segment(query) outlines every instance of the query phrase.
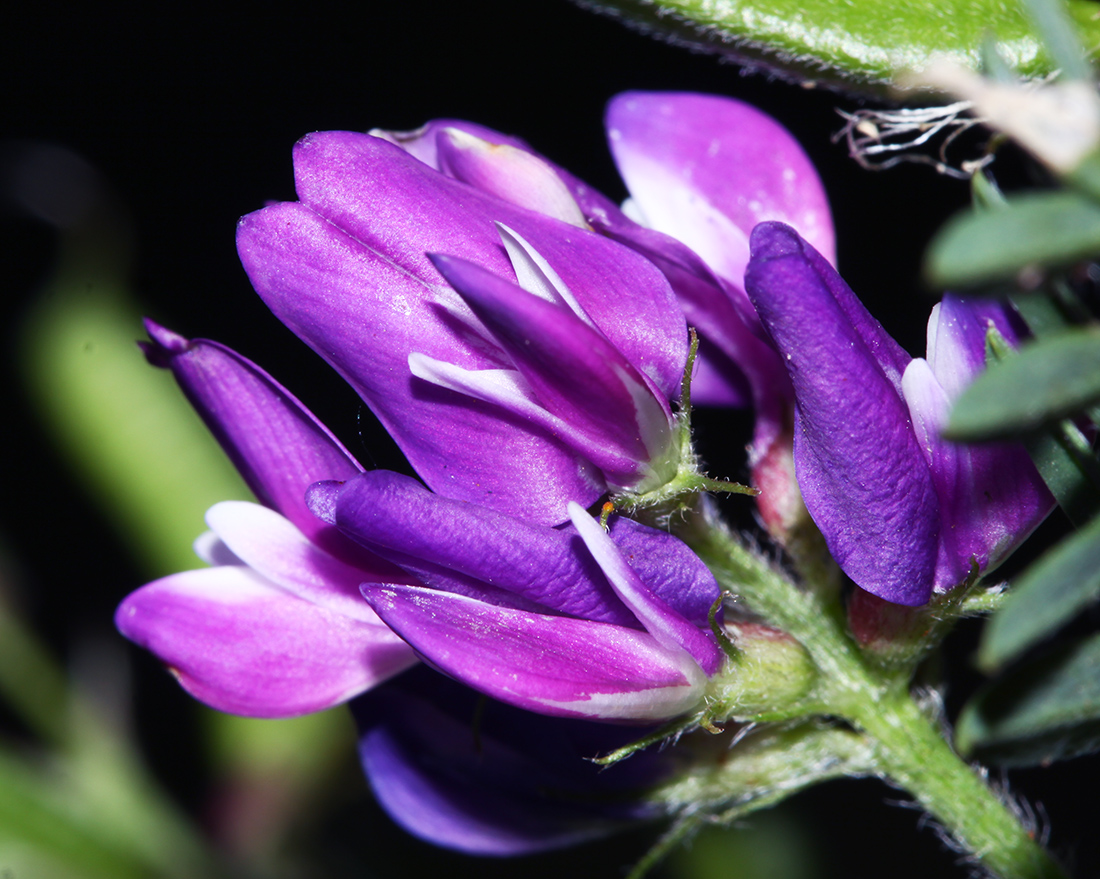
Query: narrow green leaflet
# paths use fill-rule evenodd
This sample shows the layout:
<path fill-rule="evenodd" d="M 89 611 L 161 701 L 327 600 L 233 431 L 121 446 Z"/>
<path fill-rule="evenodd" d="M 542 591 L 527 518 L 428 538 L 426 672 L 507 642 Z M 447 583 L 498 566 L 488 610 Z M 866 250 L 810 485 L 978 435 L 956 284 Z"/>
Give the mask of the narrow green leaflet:
<path fill-rule="evenodd" d="M 1100 468 L 1087 439 L 1072 421 L 1067 420 L 1047 431 L 1026 439 L 1024 443 L 1041 476 L 1065 514 L 1075 526 L 1081 527 L 1095 515 L 1100 514 Z"/>
<path fill-rule="evenodd" d="M 1040 640 L 1054 632 L 1100 595 L 1100 518 L 1096 518 L 1083 530 L 1068 538 L 1048 552 L 1016 581 L 1005 605 L 986 625 L 978 655 L 980 667 L 990 671 L 1013 659 Z"/>
<path fill-rule="evenodd" d="M 926 255 L 925 274 L 930 284 L 937 288 L 961 288 L 1010 279 L 1025 268 L 1061 266 L 1100 255 L 1100 203 L 1073 191 L 1027 193 L 1010 198 L 1001 210 L 978 212 L 968 209 L 957 214 L 942 227 L 933 240 Z"/>
<path fill-rule="evenodd" d="M 1100 400 L 1100 327 L 1074 328 L 1023 346 L 1017 355 L 992 365 L 969 386 L 954 405 L 944 435 L 951 440 L 978 441 L 1004 438 L 1036 430 L 1045 424 L 1071 416 Z"/>
<path fill-rule="evenodd" d="M 998 0 L 914 0 L 900 5 L 877 0 L 592 0 L 579 0 L 582 5 L 615 15 L 645 31 L 697 49 L 710 51 L 802 81 L 842 86 L 848 90 L 880 92 L 902 71 L 925 68 L 933 54 L 947 57 L 974 70 L 981 69 L 981 43 L 990 37 L 997 42 L 1001 56 L 1025 77 L 1048 75 L 1055 67 L 1043 47 L 1043 39 L 1024 6 Z M 1080 39 L 1094 56 L 1100 46 L 1100 23 L 1093 16 L 1095 5 L 1087 0 L 1068 0 L 1067 9 Z"/>
<path fill-rule="evenodd" d="M 1041 430 L 1026 432 L 1022 429 L 1013 432 L 1022 436 L 1022 441 L 1045 483 L 1071 522 L 1079 528 L 1100 512 L 1100 465 L 1088 439 L 1070 418 L 1048 424 Z M 1002 433 L 977 430 L 971 433 L 951 428 L 957 415 L 972 404 L 976 406 L 998 406 L 998 401 L 986 399 L 990 392 L 979 387 L 977 391 L 971 391 L 972 386 L 956 401 L 945 435 L 951 439 L 970 441 L 1002 437 Z M 1019 356 L 994 328 L 987 335 L 987 359 L 992 365 L 987 373 L 1002 369 Z M 1013 397 L 1018 393 L 1017 385 L 1012 384 L 1007 391 L 994 388 L 993 394 L 1003 393 L 1017 405 Z"/>
<path fill-rule="evenodd" d="M 1028 766 L 1087 753 L 1100 749 L 1100 634 L 1065 646 L 1039 660 L 1012 670 L 979 692 L 964 709 L 957 728 L 956 745 L 964 755 L 1004 766 Z"/>

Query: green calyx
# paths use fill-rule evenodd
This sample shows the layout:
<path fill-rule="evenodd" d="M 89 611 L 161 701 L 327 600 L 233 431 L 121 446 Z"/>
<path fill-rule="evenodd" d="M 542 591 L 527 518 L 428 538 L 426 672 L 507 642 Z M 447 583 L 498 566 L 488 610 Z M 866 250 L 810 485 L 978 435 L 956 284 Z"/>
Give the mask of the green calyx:
<path fill-rule="evenodd" d="M 754 722 L 782 720 L 805 712 L 805 702 L 817 678 L 817 670 L 804 648 L 789 635 L 756 623 L 731 623 L 723 627 L 735 650 L 723 669 L 710 679 L 705 700 L 707 721 L 712 725 L 729 721 Z"/>
<path fill-rule="evenodd" d="M 622 491 L 612 495 L 609 508 L 606 504 L 600 519 L 604 525 L 612 510 L 621 510 L 629 515 L 644 513 L 640 518 L 658 527 L 666 527 L 674 513 L 686 511 L 694 505 L 699 495 L 708 492 L 738 494 L 754 496 L 760 493 L 757 489 L 739 483 L 713 479 L 701 472 L 701 463 L 693 447 L 691 432 L 691 401 L 690 384 L 699 345 L 698 336 L 694 328 L 689 328 L 690 346 L 682 380 L 671 458 L 670 476 L 659 484 L 644 484 L 642 490 Z"/>

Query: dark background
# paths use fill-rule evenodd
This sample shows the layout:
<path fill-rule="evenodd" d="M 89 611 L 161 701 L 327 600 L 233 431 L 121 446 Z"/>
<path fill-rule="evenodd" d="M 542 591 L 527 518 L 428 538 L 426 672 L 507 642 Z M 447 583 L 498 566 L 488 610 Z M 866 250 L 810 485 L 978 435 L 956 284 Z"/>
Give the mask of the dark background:
<path fill-rule="evenodd" d="M 875 174 L 860 169 L 830 137 L 843 123 L 834 108 L 860 106 L 854 98 L 792 85 L 654 41 L 561 0 L 343 5 L 317 0 L 301 4 L 23 4 L 5 11 L 0 29 L 0 130 L 6 147 L 30 141 L 63 145 L 101 171 L 133 221 L 133 284 L 153 317 L 185 335 L 220 339 L 273 371 L 352 447 L 381 466 L 400 466 L 398 457 L 347 390 L 265 311 L 238 265 L 233 240 L 236 219 L 271 199 L 293 199 L 290 147 L 303 133 L 323 129 L 413 128 L 436 116 L 467 118 L 523 137 L 539 150 L 616 199 L 625 195 L 603 142 L 602 107 L 613 94 L 626 89 L 710 90 L 748 100 L 774 115 L 795 134 L 821 171 L 835 213 L 841 272 L 907 350 L 923 353 L 923 328 L 933 296 L 918 284 L 919 256 L 933 229 L 968 197 L 966 185 L 917 166 Z M 0 532 L 29 589 L 26 608 L 55 648 L 64 654 L 82 631 L 109 631 L 113 606 L 142 580 L 122 545 L 51 451 L 19 391 L 10 355 L 4 358 L 4 504 L 0 505 Z M 915 812 L 882 805 L 895 794 L 874 781 L 833 783 L 800 796 L 783 808 L 805 828 L 823 877 L 966 875 Z M 424 848 L 394 829 L 369 802 L 364 786 L 324 829 L 333 858 L 360 859 L 364 875 L 414 875 L 461 865 L 494 877 L 568 871 L 575 876 L 614 876 L 645 849 L 648 832 L 549 858 L 483 863 Z M 188 701 L 148 658 L 135 653 L 138 715 L 147 755 L 164 781 L 192 809 L 203 800 L 205 779 Z M 52 228 L 21 215 L 9 205 L 1 217 L 0 265 L 5 351 L 10 352 L 13 324 L 52 267 L 56 237 Z M 1097 809 L 1088 795 L 1098 776 L 1090 761 L 1014 775 L 1015 789 L 1046 804 L 1062 852 L 1091 833 Z M 704 414 L 704 453 L 714 464 L 737 470 L 744 423 Z M 955 678 L 975 683 L 966 663 L 972 633 L 962 632 L 952 651 Z M 1094 844 L 1077 847 L 1081 876 L 1093 874 L 1099 865 Z"/>

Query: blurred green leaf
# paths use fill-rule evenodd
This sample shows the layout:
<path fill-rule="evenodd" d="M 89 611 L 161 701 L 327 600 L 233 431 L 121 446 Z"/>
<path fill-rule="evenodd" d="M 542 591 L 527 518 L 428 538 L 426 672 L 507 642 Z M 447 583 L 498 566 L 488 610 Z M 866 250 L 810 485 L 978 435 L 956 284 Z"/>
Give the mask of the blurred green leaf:
<path fill-rule="evenodd" d="M 1047 423 L 1065 418 L 1082 411 L 1100 399 L 1100 327 L 1072 329 L 1025 344 L 1016 355 L 992 364 L 969 385 L 953 406 L 944 437 L 958 441 L 977 441 L 1001 439 L 1033 431 Z"/>
<path fill-rule="evenodd" d="M 1044 481 L 1065 514 L 1075 526 L 1081 527 L 1100 511 L 1100 467 L 1087 439 L 1072 421 L 1067 420 L 1046 431 L 1025 439 L 1024 444 Z"/>
<path fill-rule="evenodd" d="M 1070 191 L 1027 193 L 1010 198 L 1002 210 L 980 212 L 968 209 L 955 215 L 939 230 L 926 253 L 925 273 L 929 283 L 938 288 L 969 287 L 1011 278 L 1025 268 L 1065 266 L 1100 254 L 1100 204 L 1084 195 Z"/>
<path fill-rule="evenodd" d="M 1038 338 L 1062 331 L 1072 325 L 1060 305 L 1060 301 L 1045 288 L 1027 292 L 1009 289 L 1005 293 L 1024 320 L 1033 336 Z"/>
<path fill-rule="evenodd" d="M 1007 200 L 1001 189 L 993 179 L 986 174 L 982 168 L 977 168 L 971 178 L 971 192 L 974 209 L 978 212 L 989 210 L 997 210 L 1003 208 L 1007 205 Z"/>
<path fill-rule="evenodd" d="M 1088 440 L 1072 420 L 1064 419 L 1035 432 L 1023 434 L 1022 441 L 1046 485 L 1071 522 L 1080 527 L 1100 512 L 1100 466 Z M 1002 369 L 1019 356 L 995 328 L 991 328 L 986 337 L 987 360 L 990 364 L 990 371 Z M 1016 391 L 1013 386 L 1006 392 L 1012 396 Z M 966 391 L 955 406 L 963 402 Z M 958 434 L 948 434 L 956 438 Z"/>
<path fill-rule="evenodd" d="M 962 712 L 956 731 L 956 744 L 964 755 L 1006 766 L 1028 766 L 1088 753 L 1100 749 L 1100 634 L 1087 639 L 1067 645 L 1044 657 L 1012 670 L 978 692 Z"/>
<path fill-rule="evenodd" d="M 118 845 L 115 841 L 104 839 L 98 824 L 66 786 L 62 777 L 50 773 L 44 768 L 32 769 L 27 762 L 4 750 L 0 750 L 0 848 L 19 844 L 64 869 L 66 875 L 74 877 L 102 877 L 106 879 L 143 879 L 154 874 L 148 865 L 138 854 Z"/>
<path fill-rule="evenodd" d="M 29 393 L 60 448 L 86 482 L 126 541 L 135 549 L 148 574 L 158 576 L 200 565 L 191 550 L 192 541 L 204 530 L 203 513 L 218 500 L 251 498 L 239 476 L 177 387 L 170 373 L 148 366 L 135 341 L 143 336 L 140 309 L 108 281 L 93 278 L 89 289 L 67 283 L 45 298 L 26 323 L 22 356 Z"/>
<path fill-rule="evenodd" d="M 986 670 L 992 670 L 1014 659 L 1024 651 L 1059 628 L 1100 595 L 1100 518 L 1096 518 L 1083 530 L 1066 539 L 1049 551 L 1016 580 L 1004 606 L 985 626 L 978 655 L 979 665 Z"/>
<path fill-rule="evenodd" d="M 742 63 L 764 67 L 799 80 L 839 85 L 851 90 L 881 92 L 901 72 L 926 67 L 934 54 L 975 70 L 980 70 L 982 40 L 993 38 L 1006 62 L 1027 78 L 1047 75 L 1058 67 L 1044 47 L 1040 29 L 1020 5 L 999 0 L 914 0 L 900 5 L 876 0 L 699 0 L 588 0 L 583 4 L 627 20 L 649 32 L 698 49 L 720 53 Z M 1100 44 L 1100 23 L 1094 18 L 1095 5 L 1087 0 L 1069 0 L 1066 9 L 1076 30 L 1094 55 Z"/>
<path fill-rule="evenodd" d="M 1089 81 L 1093 76 L 1082 45 L 1062 0 L 1022 0 L 1037 28 L 1047 52 L 1064 77 Z"/>
<path fill-rule="evenodd" d="M 711 827 L 704 829 L 691 840 L 690 844 L 679 848 L 671 855 L 663 872 L 671 879 L 809 879 L 820 876 L 810 839 L 805 828 L 799 826 L 781 808 L 757 814 L 747 826 L 731 828 Z"/>

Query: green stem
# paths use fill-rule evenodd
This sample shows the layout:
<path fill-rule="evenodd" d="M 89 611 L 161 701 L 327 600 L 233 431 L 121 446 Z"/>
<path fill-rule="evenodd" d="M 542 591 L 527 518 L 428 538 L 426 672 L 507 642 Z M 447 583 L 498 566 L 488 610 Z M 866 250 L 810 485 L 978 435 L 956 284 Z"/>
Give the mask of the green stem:
<path fill-rule="evenodd" d="M 801 642 L 820 672 L 817 692 L 809 711 L 845 719 L 868 737 L 875 754 L 876 771 L 889 781 L 909 792 L 977 862 L 1002 879 L 1055 879 L 1065 874 L 978 773 L 959 758 L 942 736 L 935 721 L 924 714 L 908 693 L 908 680 L 868 662 L 849 634 L 842 609 L 835 600 L 798 586 L 708 513 L 704 505 L 683 521 L 678 533 L 701 556 L 724 587 L 736 593 L 752 611 Z"/>
<path fill-rule="evenodd" d="M 1064 879 L 1064 872 L 1021 823 L 1018 815 L 1004 803 L 977 772 L 958 757 L 936 728 L 904 691 L 870 704 L 865 698 L 850 718 L 876 742 L 881 767 L 890 781 L 911 794 L 951 835 L 958 845 L 991 873 L 1004 879 Z"/>

